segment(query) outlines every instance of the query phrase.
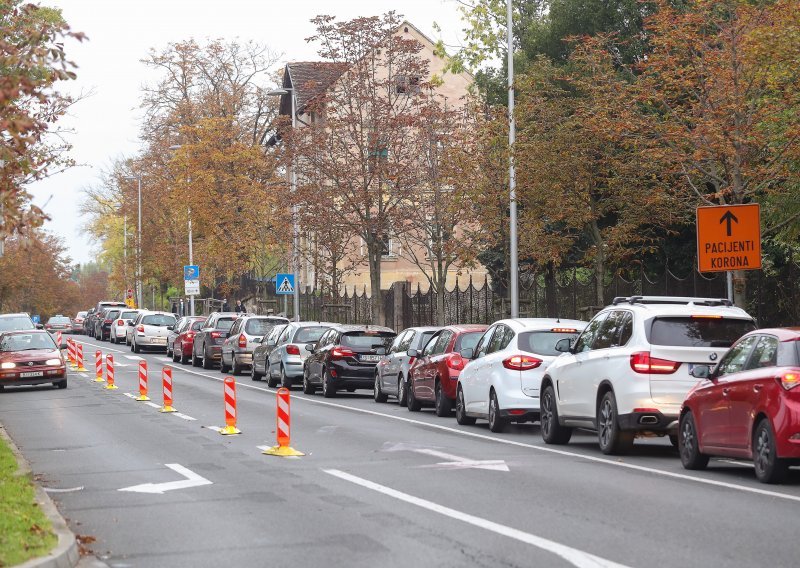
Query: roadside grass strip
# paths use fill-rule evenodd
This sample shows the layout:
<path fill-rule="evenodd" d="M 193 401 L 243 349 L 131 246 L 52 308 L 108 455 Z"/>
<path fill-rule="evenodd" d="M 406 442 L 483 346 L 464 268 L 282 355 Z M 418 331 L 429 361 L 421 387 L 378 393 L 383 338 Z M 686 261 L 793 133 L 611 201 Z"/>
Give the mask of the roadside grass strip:
<path fill-rule="evenodd" d="M 33 483 L 28 475 L 19 473 L 17 461 L 6 441 L 0 436 L 0 566 L 13 566 L 24 562 L 29 559 L 45 555 L 56 546 L 57 540 L 49 520 L 36 503 Z"/>

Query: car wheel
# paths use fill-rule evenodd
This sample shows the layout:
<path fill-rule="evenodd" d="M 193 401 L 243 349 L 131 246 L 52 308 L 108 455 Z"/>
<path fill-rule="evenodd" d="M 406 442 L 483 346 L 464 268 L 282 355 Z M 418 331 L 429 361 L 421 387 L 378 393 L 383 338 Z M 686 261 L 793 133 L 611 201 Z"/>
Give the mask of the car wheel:
<path fill-rule="evenodd" d="M 452 403 L 450 399 L 446 397 L 442 390 L 440 382 L 437 380 L 435 384 L 435 412 L 437 416 L 442 417 L 449 416 L 452 410 Z"/>
<path fill-rule="evenodd" d="M 259 381 L 261 380 L 263 376 L 262 374 L 257 372 L 255 360 L 253 360 L 253 362 L 251 366 L 251 380 L 255 381 Z"/>
<path fill-rule="evenodd" d="M 213 360 L 208 354 L 205 348 L 205 346 L 203 350 L 202 365 L 203 369 L 210 370 L 211 368 L 212 370 L 214 365 Z"/>
<path fill-rule="evenodd" d="M 489 418 L 488 416 L 490 430 L 495 433 L 500 433 L 504 431 L 508 423 L 507 420 L 500 416 L 499 404 L 494 390 L 490 391 L 489 412 Z"/>
<path fill-rule="evenodd" d="M 377 371 L 375 374 L 375 379 L 373 391 L 373 398 L 376 403 L 384 403 L 388 400 L 388 396 L 382 391 L 380 383 L 380 376 Z"/>
<path fill-rule="evenodd" d="M 313 395 L 316 390 L 315 386 L 310 382 L 309 372 L 307 368 L 305 368 L 303 376 L 303 393 L 309 395 Z"/>
<path fill-rule="evenodd" d="M 220 364 L 220 372 L 224 374 L 228 372 L 228 367 L 225 362 L 224 353 L 221 357 Z"/>
<path fill-rule="evenodd" d="M 397 395 L 398 406 L 407 406 L 407 385 L 401 373 L 398 378 Z"/>
<path fill-rule="evenodd" d="M 753 456 L 756 476 L 759 481 L 763 483 L 774 484 L 782 482 L 788 474 L 788 462 L 778 457 L 774 433 L 768 419 L 764 418 L 758 423 L 753 436 Z"/>
<path fill-rule="evenodd" d="M 115 338 L 112 334 L 109 339 L 110 343 L 115 344 L 116 342 Z"/>
<path fill-rule="evenodd" d="M 554 389 L 552 385 L 548 385 L 545 389 L 541 399 L 541 407 L 540 426 L 542 438 L 545 443 L 550 444 L 562 445 L 568 443 L 572 434 L 573 428 L 562 426 L 559 422 Z"/>
<path fill-rule="evenodd" d="M 633 444 L 634 436 L 634 432 L 629 432 L 621 431 L 619 427 L 616 401 L 613 392 L 609 391 L 603 396 L 598 409 L 596 419 L 599 445 L 602 452 L 608 455 L 625 454 L 630 450 Z"/>
<path fill-rule="evenodd" d="M 53 383 L 53 386 L 59 389 L 66 389 L 67 387 L 67 379 L 66 379 L 56 382 Z"/>
<path fill-rule="evenodd" d="M 193 367 L 199 367 L 201 364 L 201 360 L 197 356 L 194 348 L 193 347 L 191 358 L 191 363 Z"/>
<path fill-rule="evenodd" d="M 332 377 L 330 377 L 329 373 L 326 369 L 323 374 L 322 388 L 323 396 L 326 398 L 332 398 L 336 396 L 336 389 L 332 385 Z"/>
<path fill-rule="evenodd" d="M 709 456 L 701 453 L 699 450 L 699 438 L 692 412 L 686 412 L 680 419 L 678 447 L 681 461 L 684 468 L 690 470 L 698 470 L 705 469 L 709 461 Z"/>
<path fill-rule="evenodd" d="M 168 344 L 166 350 L 166 355 L 169 357 L 173 357 L 173 349 L 170 349 L 170 347 Z"/>
<path fill-rule="evenodd" d="M 235 376 L 241 374 L 242 370 L 241 365 L 238 364 L 236 357 L 232 354 L 231 374 Z"/>
<path fill-rule="evenodd" d="M 407 393 L 406 397 L 407 399 L 407 406 L 408 410 L 412 412 L 416 412 L 420 411 L 422 407 L 422 403 L 417 399 L 414 393 L 414 389 L 413 384 L 409 384 L 407 389 Z"/>
<path fill-rule="evenodd" d="M 286 376 L 285 369 L 282 364 L 280 369 L 279 378 L 280 384 L 282 387 L 291 389 L 292 383 L 292 379 Z"/>
<path fill-rule="evenodd" d="M 141 347 L 137 344 L 135 342 L 135 338 L 132 342 L 132 351 L 137 354 L 141 352 Z"/>
<path fill-rule="evenodd" d="M 459 387 L 457 391 L 456 404 L 456 420 L 459 425 L 472 425 L 476 423 L 476 419 L 467 415 L 466 412 L 463 393 L 462 389 Z"/>
<path fill-rule="evenodd" d="M 272 373 L 272 372 L 268 363 L 267 363 L 265 367 L 267 379 L 267 386 L 271 388 L 275 388 L 278 384 L 278 379 L 273 378 Z"/>

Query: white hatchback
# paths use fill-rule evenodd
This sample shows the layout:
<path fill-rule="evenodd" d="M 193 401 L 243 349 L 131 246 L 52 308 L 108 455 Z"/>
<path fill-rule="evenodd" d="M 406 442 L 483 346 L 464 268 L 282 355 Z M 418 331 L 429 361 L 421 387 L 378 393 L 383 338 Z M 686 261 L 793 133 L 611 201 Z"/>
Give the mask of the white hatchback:
<path fill-rule="evenodd" d="M 139 314 L 140 310 L 132 309 L 123 309 L 111 323 L 109 339 L 111 343 L 119 343 L 126 342 L 129 323 L 133 321 Z"/>
<path fill-rule="evenodd" d="M 546 318 L 502 319 L 494 324 L 482 335 L 474 350 L 468 349 L 461 352 L 464 358 L 471 359 L 459 376 L 456 395 L 456 418 L 459 425 L 474 424 L 477 418 L 487 419 L 492 432 L 501 432 L 509 422 L 535 421 L 539 419 L 539 388 L 544 371 L 559 354 L 554 347 L 562 339 L 570 340 L 576 338 L 588 322 Z"/>
<path fill-rule="evenodd" d="M 174 326 L 176 322 L 176 318 L 174 314 L 168 312 L 150 311 L 141 311 L 133 323 L 133 331 L 131 339 L 131 351 L 138 353 L 144 348 L 157 349 L 166 351 L 167 343 L 167 338 L 169 334 L 170 328 Z"/>
<path fill-rule="evenodd" d="M 541 383 L 541 432 L 545 443 L 566 444 L 574 427 L 597 429 L 600 449 L 607 454 L 623 453 L 630 449 L 636 435 L 669 435 L 673 444 L 677 443 L 677 426 L 681 405 L 687 394 L 698 381 L 690 374 L 694 366 L 714 364 L 741 335 L 756 328 L 753 318 L 725 299 L 635 296 L 628 298 L 617 298 L 595 316 L 574 344 L 563 342 L 556 347 L 565 353 L 548 368 Z"/>

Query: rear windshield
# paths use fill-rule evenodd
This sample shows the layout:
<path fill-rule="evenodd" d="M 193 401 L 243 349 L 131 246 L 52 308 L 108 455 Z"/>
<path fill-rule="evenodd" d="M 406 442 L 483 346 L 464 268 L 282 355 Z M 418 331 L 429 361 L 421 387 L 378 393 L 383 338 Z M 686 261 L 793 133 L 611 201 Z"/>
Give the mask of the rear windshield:
<path fill-rule="evenodd" d="M 730 347 L 739 337 L 757 328 L 752 320 L 724 318 L 669 317 L 654 319 L 649 335 L 650 343 L 656 345 L 690 347 Z"/>
<path fill-rule="evenodd" d="M 54 350 L 57 348 L 50 334 L 44 333 L 27 333 L 23 334 L 5 335 L 0 342 L 0 351 L 5 352 L 11 352 L 42 349 L 49 349 Z"/>
<path fill-rule="evenodd" d="M 84 317 L 86 316 L 88 312 L 86 311 L 82 311 L 77 313 L 76 318 Z"/>
<path fill-rule="evenodd" d="M 483 336 L 484 332 L 471 332 L 462 334 L 458 337 L 457 342 L 455 346 L 455 351 L 459 352 L 464 349 L 475 349 L 477 343 L 480 339 Z"/>
<path fill-rule="evenodd" d="M 119 315 L 120 319 L 127 320 L 131 320 L 135 319 L 138 313 L 139 312 L 133 311 L 126 311 Z"/>
<path fill-rule="evenodd" d="M 217 321 L 216 328 L 223 331 L 227 331 L 231 329 L 234 323 L 238 318 L 221 318 Z"/>
<path fill-rule="evenodd" d="M 304 327 L 298 329 L 293 340 L 294 343 L 316 343 L 319 339 L 329 328 L 325 327 Z"/>
<path fill-rule="evenodd" d="M 13 317 L 4 317 L 0 318 L 0 331 L 8 331 L 23 330 L 36 329 L 29 317 L 23 316 L 15 316 Z"/>
<path fill-rule="evenodd" d="M 396 334 L 388 332 L 375 332 L 359 331 L 345 334 L 341 338 L 341 345 L 346 347 L 368 349 L 373 349 L 381 347 L 387 347 Z"/>
<path fill-rule="evenodd" d="M 64 316 L 60 317 L 51 317 L 48 321 L 49 324 L 69 324 L 71 320 L 67 317 L 62 317 Z"/>
<path fill-rule="evenodd" d="M 108 319 L 113 319 L 117 318 L 120 312 L 117 310 L 114 310 L 107 312 L 106 317 Z"/>
<path fill-rule="evenodd" d="M 266 319 L 250 319 L 246 322 L 245 331 L 248 335 L 258 335 L 262 336 L 267 334 L 277 323 Z"/>
<path fill-rule="evenodd" d="M 158 326 L 164 327 L 174 325 L 176 321 L 174 316 L 161 314 L 155 314 L 151 315 L 144 315 L 140 323 L 145 325 Z"/>
<path fill-rule="evenodd" d="M 519 334 L 518 347 L 524 351 L 541 355 L 554 356 L 561 355 L 555 348 L 556 343 L 562 339 L 567 338 L 574 342 L 579 333 L 544 331 L 538 331 L 536 332 L 524 332 Z"/>

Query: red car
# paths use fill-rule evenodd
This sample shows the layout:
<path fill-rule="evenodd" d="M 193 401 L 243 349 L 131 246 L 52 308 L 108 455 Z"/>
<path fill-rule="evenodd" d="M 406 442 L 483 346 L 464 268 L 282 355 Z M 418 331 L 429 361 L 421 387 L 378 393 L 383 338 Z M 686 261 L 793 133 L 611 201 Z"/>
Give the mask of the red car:
<path fill-rule="evenodd" d="M 67 388 L 66 366 L 61 354 L 52 337 L 46 330 L 27 330 L 25 331 L 11 331 L 0 334 L 0 390 L 9 385 L 35 385 L 45 383 L 50 383 L 59 388 Z"/>
<path fill-rule="evenodd" d="M 703 380 L 691 390 L 683 404 L 680 420 L 678 446 L 682 464 L 687 469 L 701 469 L 706 467 L 711 455 L 753 460 L 756 477 L 763 483 L 778 483 L 784 479 L 790 465 L 800 464 L 800 328 L 757 329 L 741 337 L 723 357 L 712 372 L 706 365 L 696 365 L 689 373 Z"/>
<path fill-rule="evenodd" d="M 203 326 L 206 320 L 204 317 L 191 317 L 191 325 L 183 326 L 183 328 L 173 342 L 172 355 L 173 361 L 185 364 L 189 364 L 192 354 L 194 339 L 196 334 Z"/>
<path fill-rule="evenodd" d="M 455 403 L 458 378 L 468 360 L 463 358 L 460 353 L 465 349 L 474 349 L 477 343 L 489 326 L 483 325 L 457 325 L 446 327 L 436 332 L 428 342 L 409 371 L 409 387 L 414 402 L 408 406 L 410 410 L 419 410 L 423 404 L 434 405 L 437 416 L 445 416 L 449 415 Z"/>

